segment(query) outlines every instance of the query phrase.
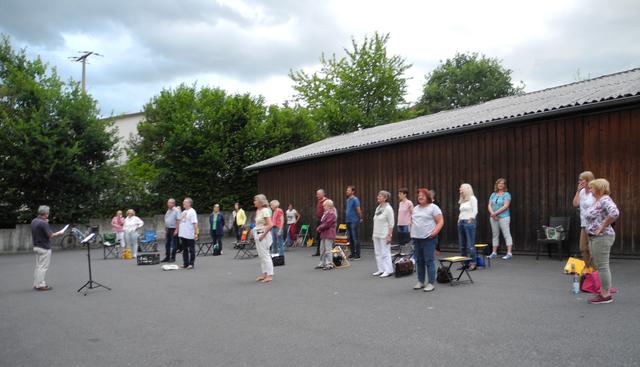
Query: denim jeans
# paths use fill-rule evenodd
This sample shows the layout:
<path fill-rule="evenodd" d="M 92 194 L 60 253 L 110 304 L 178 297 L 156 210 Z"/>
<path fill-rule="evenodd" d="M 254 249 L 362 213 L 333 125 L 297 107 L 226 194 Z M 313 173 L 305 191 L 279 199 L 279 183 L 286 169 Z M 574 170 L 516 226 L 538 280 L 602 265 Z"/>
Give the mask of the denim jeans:
<path fill-rule="evenodd" d="M 359 222 L 347 222 L 347 230 L 350 246 L 350 251 L 352 255 L 356 257 L 360 257 L 360 244 L 358 234 Z"/>
<path fill-rule="evenodd" d="M 189 265 L 194 265 L 195 261 L 195 240 L 193 239 L 180 238 L 180 240 L 183 245 L 183 249 L 182 253 L 183 257 L 183 264 L 185 267 Z"/>
<path fill-rule="evenodd" d="M 476 220 L 472 218 L 472 222 L 470 223 L 466 220 L 460 220 L 458 223 L 458 242 L 461 256 L 467 256 L 472 258 L 472 260 L 465 263 L 467 265 L 476 263 L 476 253 L 475 242 L 476 224 Z"/>
<path fill-rule="evenodd" d="M 428 283 L 432 284 L 435 283 L 436 277 L 435 250 L 438 241 L 437 238 L 429 239 L 427 238 L 423 239 L 413 238 L 414 248 L 414 252 L 416 257 L 418 281 L 423 284 L 425 283 L 425 276 L 428 275 Z M 427 271 L 425 274 L 425 266 Z"/>
<path fill-rule="evenodd" d="M 177 247 L 177 237 L 173 237 L 176 229 L 174 228 L 166 228 L 165 247 L 165 259 L 171 259 L 175 260 L 175 258 Z"/>
<path fill-rule="evenodd" d="M 399 225 L 397 226 L 397 230 L 398 240 L 400 245 L 404 245 L 408 243 L 410 240 L 410 230 L 408 225 Z"/>
<path fill-rule="evenodd" d="M 280 230 L 276 227 L 273 227 L 271 230 L 273 241 L 271 251 L 273 254 L 277 253 L 281 256 L 285 256 L 284 245 L 283 237 L 278 235 L 278 230 Z"/>

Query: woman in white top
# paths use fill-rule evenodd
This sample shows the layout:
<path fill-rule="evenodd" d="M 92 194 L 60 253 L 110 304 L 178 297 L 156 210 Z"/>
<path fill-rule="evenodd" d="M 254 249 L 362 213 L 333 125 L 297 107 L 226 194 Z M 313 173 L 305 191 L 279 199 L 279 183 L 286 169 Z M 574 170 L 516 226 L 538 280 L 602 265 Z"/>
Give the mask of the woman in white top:
<path fill-rule="evenodd" d="M 432 198 L 427 188 L 419 188 L 417 194 L 417 199 L 418 205 L 413 208 L 411 230 L 411 236 L 414 246 L 414 251 L 416 259 L 418 282 L 414 287 L 415 291 L 424 288 L 424 292 L 430 292 L 435 289 L 434 285 L 436 278 L 435 250 L 438 242 L 438 235 L 444 225 L 444 221 L 441 209 L 437 205 L 432 203 Z M 428 274 L 428 284 L 425 285 L 425 266 Z"/>
<path fill-rule="evenodd" d="M 579 209 L 581 230 L 580 235 L 579 246 L 582 258 L 585 263 L 585 270 L 593 265 L 588 243 L 588 235 L 586 230 L 587 224 L 587 220 L 585 216 L 587 209 L 593 205 L 596 200 L 588 185 L 590 181 L 595 179 L 594 174 L 590 171 L 585 171 L 579 174 L 577 191 L 573 200 L 573 206 Z"/>
<path fill-rule="evenodd" d="M 392 262 L 390 249 L 392 236 L 394 227 L 394 214 L 393 210 L 388 202 L 390 198 L 390 192 L 382 190 L 378 193 L 377 197 L 378 207 L 376 208 L 373 220 L 373 241 L 377 267 L 377 271 L 372 274 L 374 276 L 380 276 L 380 278 L 384 278 L 393 274 L 394 270 Z"/>
<path fill-rule="evenodd" d="M 286 236 L 285 247 L 293 245 L 294 240 L 297 232 L 297 228 L 296 224 L 297 224 L 301 217 L 301 216 L 294 207 L 293 204 L 289 203 L 285 214 L 286 216 Z"/>
<path fill-rule="evenodd" d="M 133 259 L 137 258 L 138 243 L 139 233 L 136 231 L 140 228 L 143 227 L 144 223 L 139 217 L 135 216 L 135 211 L 132 209 L 127 209 L 127 216 L 124 220 L 124 225 L 123 223 L 125 242 L 126 246 L 129 247 L 132 253 Z"/>
<path fill-rule="evenodd" d="M 476 217 L 478 213 L 478 203 L 477 199 L 474 195 L 473 190 L 470 184 L 464 183 L 459 187 L 459 206 L 458 231 L 458 240 L 461 256 L 469 256 L 472 260 L 465 264 L 471 271 L 476 269 L 476 252 L 475 245 L 476 223 Z"/>
<path fill-rule="evenodd" d="M 272 259 L 270 253 L 270 248 L 273 241 L 271 231 L 273 224 L 271 220 L 272 213 L 269 207 L 269 202 L 264 194 L 259 194 L 254 197 L 254 204 L 256 208 L 255 221 L 255 226 L 253 230 L 253 236 L 256 243 L 256 247 L 261 267 L 261 275 L 256 280 L 257 282 L 266 283 L 272 282 L 274 272 Z"/>

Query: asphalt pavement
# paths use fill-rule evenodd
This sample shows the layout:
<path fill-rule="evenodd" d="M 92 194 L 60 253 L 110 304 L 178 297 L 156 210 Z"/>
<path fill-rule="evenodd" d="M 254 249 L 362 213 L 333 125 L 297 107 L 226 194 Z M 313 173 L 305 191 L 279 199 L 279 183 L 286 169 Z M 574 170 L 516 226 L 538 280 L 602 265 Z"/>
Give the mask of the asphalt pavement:
<path fill-rule="evenodd" d="M 586 294 L 571 294 L 571 277 L 562 273 L 562 261 L 519 256 L 510 261 L 494 260 L 491 268 L 471 272 L 475 284 L 439 285 L 430 293 L 412 290 L 416 276 L 381 279 L 370 275 L 376 270 L 373 252 L 364 249 L 362 260 L 352 262 L 351 268 L 326 271 L 313 269 L 319 258 L 310 256 L 312 249 L 294 249 L 287 252 L 285 266 L 276 268 L 273 284 L 256 284 L 255 279 L 259 272 L 259 259 L 234 260 L 232 247 L 227 242 L 222 257 L 197 257 L 195 270 L 162 271 L 159 265 L 137 266 L 134 261 L 101 259 L 101 250 L 93 250 L 93 279 L 113 289 L 93 289 L 85 296 L 77 291 L 88 279 L 86 251 L 54 251 L 47 279 L 53 290 L 45 293 L 32 290 L 34 256 L 30 254 L 0 256 L 0 366 L 50 367 L 93 366 L 473 366 L 640 366 L 640 289 L 638 260 L 612 260 L 613 282 L 619 291 L 610 305 L 588 305 Z"/>

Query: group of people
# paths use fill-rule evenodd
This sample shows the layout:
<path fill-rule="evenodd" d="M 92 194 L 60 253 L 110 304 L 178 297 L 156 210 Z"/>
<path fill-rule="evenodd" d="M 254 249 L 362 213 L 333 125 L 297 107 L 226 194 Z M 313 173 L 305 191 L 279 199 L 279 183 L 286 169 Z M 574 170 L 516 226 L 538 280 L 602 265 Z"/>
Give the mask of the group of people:
<path fill-rule="evenodd" d="M 391 255 L 392 238 L 395 231 L 401 245 L 412 240 L 418 280 L 413 289 L 429 292 L 435 290 L 436 274 L 436 251 L 438 251 L 439 234 L 444 225 L 443 211 L 435 201 L 435 192 L 420 187 L 416 193 L 416 206 L 408 199 L 409 191 L 403 187 L 397 192 L 399 201 L 397 222 L 390 202 L 391 192 L 380 190 L 376 198 L 377 204 L 372 220 L 373 224 L 372 238 L 377 268 L 371 275 L 386 278 L 395 273 Z M 612 226 L 619 216 L 619 210 L 610 196 L 610 185 L 606 179 L 595 179 L 593 173 L 586 171 L 580 174 L 573 205 L 580 209 L 581 226 L 580 249 L 587 266 L 598 270 L 602 284 L 600 294 L 588 300 L 591 304 L 611 303 L 611 273 L 609 267 L 609 254 L 615 239 L 615 232 Z M 253 200 L 256 212 L 252 229 L 261 268 L 257 281 L 263 283 L 273 282 L 273 269 L 272 254 L 284 256 L 284 245 L 293 241 L 301 216 L 290 203 L 285 214 L 278 200 L 268 201 L 265 195 L 259 193 Z M 196 211 L 192 207 L 192 198 L 184 198 L 182 211 L 173 198 L 168 200 L 165 216 L 166 240 L 164 262 L 174 262 L 176 253 L 183 252 L 183 269 L 193 269 L 195 262 L 195 243 L 200 233 Z M 317 269 L 329 270 L 334 268 L 332 250 L 337 233 L 338 217 L 334 202 L 327 197 L 323 188 L 316 191 L 316 256 L 321 257 Z M 505 239 L 507 250 L 504 260 L 512 259 L 513 242 L 510 232 L 510 206 L 512 198 L 508 191 L 506 179 L 500 177 L 495 183 L 487 208 L 492 231 L 492 247 L 491 258 L 497 257 L 500 232 Z M 461 255 L 471 259 L 464 265 L 469 270 L 476 270 L 475 238 L 478 212 L 478 201 L 470 184 L 464 182 L 459 188 L 458 241 Z M 62 235 L 62 231 L 52 232 L 48 224 L 49 208 L 41 205 L 38 210 L 38 216 L 31 223 L 36 265 L 34 276 L 34 290 L 51 290 L 44 279 L 51 257 L 50 238 Z M 350 246 L 350 260 L 359 260 L 361 255 L 359 228 L 364 219 L 355 185 L 346 187 L 345 219 Z M 131 249 L 133 256 L 137 256 L 138 230 L 145 224 L 130 208 L 124 218 L 120 210 L 112 220 L 112 228 L 123 246 Z M 225 220 L 219 204 L 215 204 L 209 218 L 212 241 L 222 250 Z M 247 227 L 247 215 L 237 202 L 232 213 L 233 226 L 238 242 L 242 233 Z"/>

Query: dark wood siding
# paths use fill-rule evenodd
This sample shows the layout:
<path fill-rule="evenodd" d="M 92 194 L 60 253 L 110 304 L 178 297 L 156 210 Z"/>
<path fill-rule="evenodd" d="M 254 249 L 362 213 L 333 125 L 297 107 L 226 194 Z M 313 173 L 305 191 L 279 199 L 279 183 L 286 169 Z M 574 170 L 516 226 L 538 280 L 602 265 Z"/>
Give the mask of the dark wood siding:
<path fill-rule="evenodd" d="M 622 109 L 603 111 L 542 121 L 518 123 L 403 143 L 395 145 L 305 161 L 261 170 L 258 177 L 258 189 L 270 199 L 276 198 L 285 205 L 290 202 L 303 214 L 303 222 L 312 223 L 316 188 L 323 188 L 336 203 L 340 220 L 344 218 L 344 190 L 348 184 L 356 185 L 366 219 L 360 236 L 368 241 L 372 230 L 371 217 L 376 205 L 375 196 L 382 189 L 392 192 L 394 209 L 397 210 L 396 190 L 406 186 L 413 192 L 420 186 L 435 189 L 445 217 L 445 227 L 441 236 L 443 247 L 457 248 L 457 233 L 456 229 L 458 186 L 466 181 L 472 185 L 479 201 L 479 208 L 477 242 L 490 243 L 491 235 L 486 207 L 496 179 L 505 176 L 513 201 L 511 207 L 512 219 L 511 226 L 515 251 L 534 251 L 536 230 L 552 216 L 571 216 L 573 223 L 573 238 L 576 243 L 579 218 L 571 203 L 575 191 L 578 174 L 585 169 L 592 170 L 597 177 L 606 177 L 612 184 L 612 196 L 620 208 L 622 215 L 615 228 L 618 235 L 612 253 L 624 255 L 640 255 L 640 225 L 638 204 L 640 197 L 640 108 L 636 106 Z"/>

